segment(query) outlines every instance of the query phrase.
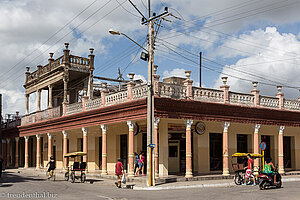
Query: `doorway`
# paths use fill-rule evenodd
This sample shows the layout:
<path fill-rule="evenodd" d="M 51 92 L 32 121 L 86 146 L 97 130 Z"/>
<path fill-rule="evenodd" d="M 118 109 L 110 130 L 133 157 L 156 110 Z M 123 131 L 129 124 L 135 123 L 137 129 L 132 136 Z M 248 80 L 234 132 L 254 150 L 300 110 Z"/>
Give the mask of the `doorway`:
<path fill-rule="evenodd" d="M 168 169 L 169 173 L 175 173 L 179 172 L 180 160 L 179 153 L 180 155 L 180 148 L 179 141 L 177 140 L 175 141 L 169 141 L 169 160 L 168 158 L 169 167 Z"/>
<path fill-rule="evenodd" d="M 237 134 L 237 152 L 242 153 L 248 153 L 248 135 L 244 134 Z M 238 156 L 237 161 L 240 164 L 242 164 L 243 162 L 244 166 L 247 164 L 247 158 L 239 157 Z"/>
<path fill-rule="evenodd" d="M 222 134 L 220 133 L 211 133 L 209 134 L 210 148 L 210 171 L 215 171 L 222 170 L 222 163 L 223 156 L 222 158 L 223 145 Z"/>
<path fill-rule="evenodd" d="M 128 147 L 127 134 L 125 135 L 120 135 L 120 157 L 122 161 L 124 168 L 124 170 L 127 170 L 128 158 Z"/>
<path fill-rule="evenodd" d="M 261 138 L 261 142 L 265 142 L 266 144 L 266 148 L 264 152 L 265 159 L 266 158 L 271 158 L 271 137 L 266 135 L 262 135 Z"/>
<path fill-rule="evenodd" d="M 283 145 L 284 161 L 284 168 L 292 168 L 292 161 L 291 157 L 292 159 L 291 150 L 291 137 L 289 136 L 284 136 L 283 139 Z"/>

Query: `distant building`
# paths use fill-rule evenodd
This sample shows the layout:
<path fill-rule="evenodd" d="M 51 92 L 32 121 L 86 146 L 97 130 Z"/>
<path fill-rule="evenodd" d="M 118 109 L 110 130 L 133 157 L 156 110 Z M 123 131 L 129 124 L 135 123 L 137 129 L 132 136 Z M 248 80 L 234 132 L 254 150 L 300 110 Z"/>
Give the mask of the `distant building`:
<path fill-rule="evenodd" d="M 54 156 L 57 168 L 64 168 L 71 162 L 63 158 L 66 153 L 77 151 L 85 151 L 88 155 L 82 159 L 87 163 L 88 171 L 106 174 L 113 174 L 115 162 L 118 157 L 122 158 L 129 176 L 133 176 L 134 158 L 134 152 L 146 151 L 146 124 L 147 108 L 146 99 L 148 87 L 146 83 L 134 82 L 132 73 L 129 81 L 117 89 L 109 86 L 105 83 L 96 87 L 93 83 L 94 60 L 93 49 L 87 59 L 70 54 L 67 45 L 63 56 L 56 59 L 51 56 L 47 65 L 38 67 L 37 71 L 31 72 L 27 67 L 25 88 L 26 102 L 26 115 L 22 117 L 21 124 L 15 131 L 19 134 L 12 137 L 23 139 L 1 140 L 8 146 L 18 146 L 19 151 L 13 150 L 9 152 L 10 157 L 19 157 L 19 165 L 25 167 L 44 167 L 50 156 Z M 279 164 L 280 174 L 287 170 L 300 170 L 300 101 L 285 99 L 279 85 L 276 97 L 262 96 L 257 88 L 257 83 L 253 83 L 253 89 L 250 94 L 232 92 L 227 84 L 227 77 L 222 77 L 223 84 L 219 90 L 207 88 L 194 87 L 190 78 L 191 71 L 186 71 L 186 78 L 171 77 L 160 82 L 160 76 L 154 73 L 155 118 L 154 122 L 155 164 L 155 177 L 166 176 L 170 174 L 184 174 L 187 178 L 197 174 L 212 173 L 220 173 L 227 175 L 233 171 L 230 156 L 236 152 L 247 152 L 260 153 L 259 146 L 260 142 L 265 142 L 267 147 L 265 151 L 266 157 L 272 157 L 273 161 Z M 29 114 L 29 94 L 37 92 L 38 99 L 37 112 Z M 48 90 L 48 109 L 41 111 L 41 90 Z M 256 159 L 255 166 L 260 165 Z M 4 139 L 8 133 L 4 132 Z"/>

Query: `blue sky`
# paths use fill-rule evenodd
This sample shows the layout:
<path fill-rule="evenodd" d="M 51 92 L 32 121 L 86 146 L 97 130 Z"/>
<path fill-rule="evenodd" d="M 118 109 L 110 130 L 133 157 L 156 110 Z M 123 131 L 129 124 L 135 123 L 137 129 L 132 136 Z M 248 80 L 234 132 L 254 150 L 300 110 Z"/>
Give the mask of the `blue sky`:
<path fill-rule="evenodd" d="M 276 85 L 282 85 L 286 98 L 297 99 L 299 95 L 298 89 L 300 85 L 298 67 L 300 63 L 300 44 L 299 37 L 300 1 L 294 0 L 212 0 L 153 0 L 152 5 L 152 12 L 162 13 L 165 5 L 174 16 L 167 16 L 168 21 L 163 21 L 155 44 L 155 63 L 159 66 L 158 73 L 161 77 L 176 76 L 184 76 L 184 70 L 191 70 L 195 86 L 199 84 L 199 52 L 203 51 L 202 87 L 217 88 L 221 85 L 221 76 L 228 76 L 228 83 L 232 91 L 250 93 L 252 86 L 251 81 L 258 81 L 262 95 L 275 96 L 276 92 Z M 35 70 L 38 64 L 46 64 L 50 52 L 54 52 L 54 58 L 59 57 L 62 53 L 64 42 L 69 42 L 72 55 L 88 56 L 90 46 L 95 49 L 96 58 L 94 75 L 117 78 L 119 67 L 125 78 L 128 73 L 133 72 L 141 79 L 147 80 L 147 63 L 139 58 L 142 50 L 126 38 L 121 36 L 112 36 L 107 32 L 111 28 L 123 32 L 146 48 L 147 26 L 140 24 L 141 18 L 139 14 L 127 0 L 90 0 L 82 1 L 78 0 L 52 1 L 26 0 L 1 0 L 0 5 L 0 44 L 1 54 L 0 91 L 4 96 L 4 113 L 13 113 L 19 110 L 23 115 L 25 108 L 25 102 L 23 85 L 25 78 L 24 74 L 26 66 L 30 66 L 31 70 Z M 147 0 L 132 0 L 145 16 Z M 31 105 L 35 104 L 35 95 L 31 96 Z M 36 106 L 31 106 L 33 112 Z M 45 97 L 43 101 L 46 104 Z"/>

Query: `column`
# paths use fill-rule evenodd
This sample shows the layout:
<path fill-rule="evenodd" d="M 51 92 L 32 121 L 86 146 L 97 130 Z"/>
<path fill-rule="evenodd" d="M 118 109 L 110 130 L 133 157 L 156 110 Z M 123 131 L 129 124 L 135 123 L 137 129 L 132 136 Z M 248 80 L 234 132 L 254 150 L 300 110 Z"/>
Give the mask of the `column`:
<path fill-rule="evenodd" d="M 6 150 L 7 154 L 7 159 L 6 166 L 10 166 L 10 139 L 7 138 L 6 140 L 7 144 L 7 152 Z"/>
<path fill-rule="evenodd" d="M 37 92 L 37 111 L 40 111 L 41 109 L 41 92 L 40 88 Z"/>
<path fill-rule="evenodd" d="M 107 133 L 107 125 L 101 125 L 102 133 L 102 168 L 101 175 L 107 175 L 107 137 L 106 139 Z"/>
<path fill-rule="evenodd" d="M 68 78 L 64 77 L 63 80 L 64 86 L 63 101 L 65 103 L 69 102 L 68 101 L 67 98 L 67 94 L 68 86 L 67 88 L 68 84 Z"/>
<path fill-rule="evenodd" d="M 26 109 L 25 111 L 25 115 L 28 115 L 29 113 L 29 94 L 27 94 L 25 95 L 26 99 L 25 97 L 26 100 L 25 105 L 26 103 L 25 108 L 26 106 L 25 110 Z"/>
<path fill-rule="evenodd" d="M 87 128 L 82 128 L 83 136 L 83 152 L 87 153 L 88 146 L 87 148 L 88 145 L 87 133 L 88 134 Z M 87 155 L 85 156 L 83 156 L 83 162 L 87 162 Z"/>
<path fill-rule="evenodd" d="M 283 131 L 285 127 L 286 126 L 281 126 L 279 127 L 278 142 L 278 159 L 279 171 L 277 171 L 281 174 L 284 174 L 285 173 L 284 168 L 284 162 L 283 147 Z"/>
<path fill-rule="evenodd" d="M 48 160 L 49 162 L 52 155 L 52 137 L 51 133 L 47 133 L 48 139 Z"/>
<path fill-rule="evenodd" d="M 28 163 L 28 155 L 29 157 L 28 150 L 28 138 L 29 140 L 28 136 L 24 136 L 25 142 L 25 161 L 24 168 L 28 168 L 29 164 Z"/>
<path fill-rule="evenodd" d="M 255 127 L 253 138 L 253 142 L 254 154 L 259 154 L 259 134 L 260 124 L 256 124 Z M 254 159 L 254 167 L 255 171 L 257 171 L 259 167 L 259 159 Z"/>
<path fill-rule="evenodd" d="M 2 156 L 1 154 L 3 161 L 4 162 L 6 155 L 6 147 L 5 143 L 6 145 L 6 140 L 4 139 L 2 139 Z"/>
<path fill-rule="evenodd" d="M 16 144 L 15 155 L 15 167 L 19 167 L 19 137 L 16 137 L 15 140 Z"/>
<path fill-rule="evenodd" d="M 41 165 L 41 152 L 40 139 L 40 135 L 36 135 L 37 141 L 36 149 L 37 147 L 36 152 L 36 169 L 40 169 Z"/>
<path fill-rule="evenodd" d="M 63 136 L 63 160 L 64 165 L 63 165 L 66 170 L 67 167 L 67 158 L 64 157 L 67 153 L 67 132 L 63 130 L 62 132 Z"/>
<path fill-rule="evenodd" d="M 154 145 L 155 143 L 154 153 L 155 161 L 154 159 L 155 167 L 155 178 L 159 178 L 159 163 L 158 144 L 159 146 L 158 141 L 158 124 L 160 120 L 160 118 L 156 117 L 154 120 Z"/>
<path fill-rule="evenodd" d="M 185 176 L 186 178 L 190 178 L 193 177 L 192 168 L 192 157 L 191 140 L 191 127 L 193 123 L 193 120 L 189 119 L 187 120 L 186 121 L 186 172 Z"/>
<path fill-rule="evenodd" d="M 229 174 L 229 169 L 228 152 L 228 129 L 230 125 L 230 122 L 226 122 L 224 123 L 223 136 L 223 176 L 228 176 Z"/>
<path fill-rule="evenodd" d="M 228 77 L 221 77 L 223 84 L 223 85 L 219 87 L 223 90 L 224 96 L 224 102 L 225 104 L 229 103 L 229 90 L 230 86 L 227 85 L 227 81 Z"/>
<path fill-rule="evenodd" d="M 134 143 L 133 139 L 134 135 L 133 130 L 134 132 L 134 123 L 136 122 L 132 121 L 127 121 L 127 124 L 129 128 L 129 132 L 128 136 L 129 140 L 129 145 L 127 146 L 129 146 L 128 150 L 129 148 L 128 155 L 129 165 L 128 176 L 133 177 L 134 175 Z"/>
<path fill-rule="evenodd" d="M 52 102 L 53 102 L 52 94 L 52 90 L 53 86 L 52 85 L 48 85 L 48 108 L 52 108 L 53 106 Z"/>

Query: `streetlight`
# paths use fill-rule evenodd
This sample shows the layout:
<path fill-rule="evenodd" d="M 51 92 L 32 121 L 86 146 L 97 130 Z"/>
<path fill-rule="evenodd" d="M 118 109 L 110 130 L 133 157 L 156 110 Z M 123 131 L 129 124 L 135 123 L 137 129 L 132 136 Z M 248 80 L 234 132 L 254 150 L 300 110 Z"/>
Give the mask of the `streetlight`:
<path fill-rule="evenodd" d="M 131 38 L 125 34 L 119 31 L 116 31 L 112 29 L 109 29 L 109 33 L 113 35 L 122 35 L 129 39 L 130 40 L 144 50 L 148 52 L 148 50 L 146 49 Z"/>
<path fill-rule="evenodd" d="M 147 175 L 149 175 L 148 180 L 149 180 L 148 185 L 152 187 L 154 179 L 153 166 L 153 160 L 154 162 L 152 150 L 154 146 L 153 146 L 152 142 L 153 140 L 154 118 L 154 105 L 153 84 L 153 65 L 154 57 L 153 44 L 154 40 L 153 36 L 154 25 L 153 21 L 149 21 L 149 41 L 148 46 L 149 50 L 146 49 L 124 33 L 110 29 L 109 33 L 113 35 L 122 35 L 124 36 L 148 53 L 148 83 L 147 104 L 147 153 L 149 160 L 148 158 L 147 167 Z M 145 54 L 144 56 L 145 59 L 141 58 L 146 61 Z"/>

